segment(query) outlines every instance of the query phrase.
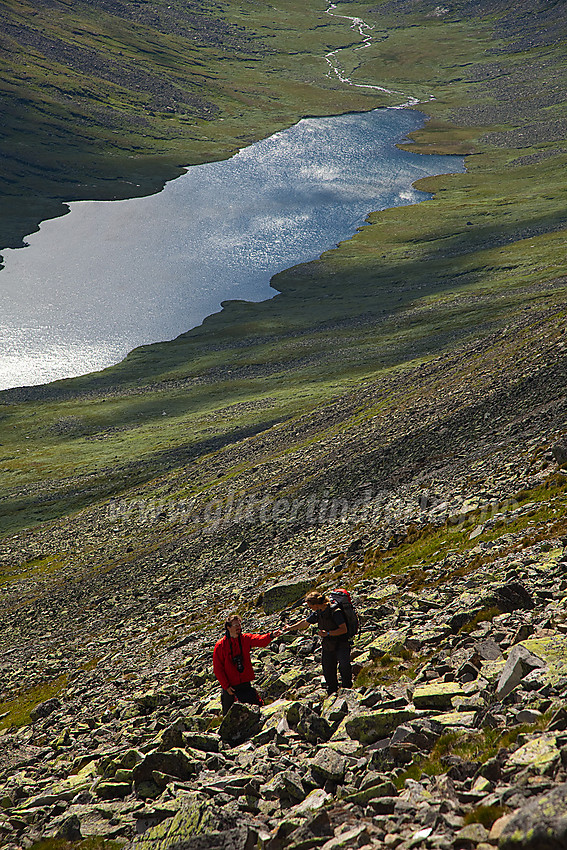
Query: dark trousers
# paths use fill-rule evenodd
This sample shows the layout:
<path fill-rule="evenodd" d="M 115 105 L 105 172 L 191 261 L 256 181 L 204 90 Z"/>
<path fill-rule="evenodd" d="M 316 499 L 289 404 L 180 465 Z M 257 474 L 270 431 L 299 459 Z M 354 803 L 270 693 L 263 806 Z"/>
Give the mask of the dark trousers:
<path fill-rule="evenodd" d="M 221 692 L 221 703 L 223 715 L 226 714 L 237 698 L 239 702 L 257 705 L 263 705 L 263 702 L 255 688 L 253 688 L 250 682 L 248 682 L 233 686 L 237 696 L 232 696 L 229 692 L 223 689 Z"/>
<path fill-rule="evenodd" d="M 337 666 L 338 665 L 342 686 L 346 688 L 352 688 L 352 672 L 350 654 L 350 644 L 348 640 L 338 640 L 335 644 L 334 648 L 323 648 L 322 653 L 322 668 L 329 695 L 338 691 Z"/>

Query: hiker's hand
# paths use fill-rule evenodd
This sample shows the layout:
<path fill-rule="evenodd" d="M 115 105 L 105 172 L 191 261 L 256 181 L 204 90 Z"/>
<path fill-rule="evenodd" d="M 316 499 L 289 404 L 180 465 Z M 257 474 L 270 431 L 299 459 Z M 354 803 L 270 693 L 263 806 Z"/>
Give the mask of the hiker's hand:
<path fill-rule="evenodd" d="M 320 638 L 323 638 L 329 636 L 329 632 L 326 630 L 322 630 L 320 629 L 318 633 Z"/>
<path fill-rule="evenodd" d="M 228 692 L 231 696 L 235 696 L 236 695 L 235 691 L 233 687 L 229 687 L 227 690 L 227 694 Z"/>

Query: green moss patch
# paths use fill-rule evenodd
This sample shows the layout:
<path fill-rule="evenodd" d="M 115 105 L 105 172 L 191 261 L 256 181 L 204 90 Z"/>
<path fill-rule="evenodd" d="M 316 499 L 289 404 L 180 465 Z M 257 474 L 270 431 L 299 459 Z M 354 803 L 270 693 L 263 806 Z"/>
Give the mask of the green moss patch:
<path fill-rule="evenodd" d="M 53 680 L 40 684 L 20 693 L 16 698 L 0 703 L 0 715 L 5 715 L 0 720 L 0 728 L 20 727 L 31 723 L 30 712 L 41 703 L 58 695 L 65 688 L 68 678 L 65 674 Z"/>

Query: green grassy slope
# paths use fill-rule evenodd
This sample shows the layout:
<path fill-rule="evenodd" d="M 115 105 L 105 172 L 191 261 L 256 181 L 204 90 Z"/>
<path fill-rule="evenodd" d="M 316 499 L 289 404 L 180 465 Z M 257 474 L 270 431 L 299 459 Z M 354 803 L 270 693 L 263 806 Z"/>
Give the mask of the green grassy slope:
<path fill-rule="evenodd" d="M 233 303 L 175 342 L 138 348 L 119 365 L 94 375 L 27 390 L 0 393 L 2 530 L 9 531 L 71 512 L 84 505 L 112 495 L 227 445 L 243 446 L 246 436 L 309 411 L 370 379 L 384 378 L 467 343 L 495 337 L 494 333 L 550 310 L 555 322 L 553 332 L 560 340 L 567 276 L 565 179 L 567 122 L 563 100 L 565 91 L 564 32 L 550 13 L 561 4 L 541 4 L 523 18 L 521 5 L 512 13 L 496 1 L 484 4 L 459 2 L 450 14 L 434 15 L 429 3 L 347 4 L 348 14 L 360 14 L 375 25 L 376 41 L 364 53 L 364 67 L 348 69 L 355 79 L 436 98 L 422 106 L 433 119 L 413 137 L 420 151 L 468 152 L 466 173 L 426 179 L 419 184 L 436 196 L 422 204 L 371 214 L 370 225 L 319 260 L 284 272 L 273 281 L 281 294 L 262 304 Z"/>

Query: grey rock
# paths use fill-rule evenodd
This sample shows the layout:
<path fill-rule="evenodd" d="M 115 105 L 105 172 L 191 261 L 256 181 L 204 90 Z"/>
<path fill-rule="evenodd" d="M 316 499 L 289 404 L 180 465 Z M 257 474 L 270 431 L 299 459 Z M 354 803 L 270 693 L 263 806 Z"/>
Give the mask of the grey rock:
<path fill-rule="evenodd" d="M 563 850 L 567 845 L 567 783 L 563 783 L 540 797 L 531 800 L 517 811 L 504 827 L 499 840 L 499 850 Z"/>
<path fill-rule="evenodd" d="M 278 774 L 269 782 L 261 788 L 261 793 L 263 797 L 270 799 L 283 799 L 293 800 L 294 802 L 301 801 L 305 798 L 306 792 L 300 776 L 293 769 L 289 769 Z"/>
<path fill-rule="evenodd" d="M 293 604 L 300 602 L 304 596 L 313 587 L 313 581 L 309 577 L 292 582 L 281 582 L 267 588 L 263 591 L 262 602 L 264 610 L 267 614 L 273 613 Z"/>
<path fill-rule="evenodd" d="M 259 707 L 235 702 L 224 717 L 219 728 L 219 734 L 222 741 L 231 745 L 236 745 L 245 741 L 259 732 L 262 724 L 262 720 Z"/>
<path fill-rule="evenodd" d="M 475 650 L 481 659 L 488 661 L 496 660 L 502 657 L 502 653 L 497 643 L 491 638 L 487 638 L 475 644 Z"/>
<path fill-rule="evenodd" d="M 219 750 L 219 746 L 220 736 L 212 734 L 193 732 L 183 733 L 183 742 L 184 746 L 210 753 L 217 753 Z"/>
<path fill-rule="evenodd" d="M 521 710 L 516 714 L 515 719 L 515 723 L 526 724 L 531 724 L 535 723 L 543 717 L 543 715 L 540 711 L 533 709 L 526 708 Z"/>
<path fill-rule="evenodd" d="M 132 788 L 131 783 L 118 781 L 103 781 L 96 786 L 95 793 L 100 799 L 109 800 L 126 797 L 130 793 Z"/>
<path fill-rule="evenodd" d="M 496 782 L 500 780 L 502 773 L 502 760 L 497 757 L 493 757 L 482 763 L 478 771 L 478 775 L 492 782 Z"/>
<path fill-rule="evenodd" d="M 150 828 L 134 841 L 132 845 L 133 850 L 196 850 L 243 850 L 254 845 L 249 843 L 256 836 L 250 832 L 246 826 L 242 826 L 242 835 L 235 829 L 237 816 L 217 807 L 214 801 L 197 794 L 184 798 L 178 811 L 174 816 Z"/>
<path fill-rule="evenodd" d="M 393 796 L 381 796 L 383 797 L 374 798 L 368 801 L 367 805 L 370 807 L 374 815 L 390 815 L 394 813 L 397 800 L 397 797 Z"/>
<path fill-rule="evenodd" d="M 41 703 L 30 711 L 30 719 L 34 722 L 40 719 L 46 718 L 52 714 L 52 713 L 61 708 L 62 704 L 57 698 L 52 698 Z"/>
<path fill-rule="evenodd" d="M 549 731 L 567 731 L 567 711 L 564 707 L 560 707 L 553 715 L 551 718 L 548 728 Z"/>
<path fill-rule="evenodd" d="M 201 767 L 200 763 L 190 758 L 188 754 L 182 749 L 174 749 L 167 752 L 155 751 L 146 755 L 144 759 L 133 770 L 134 787 L 137 794 L 144 799 L 150 797 L 158 797 L 161 783 L 155 781 L 154 773 L 175 777 L 182 780 L 189 779 L 192 775 L 196 774 Z"/>
<path fill-rule="evenodd" d="M 343 719 L 349 712 L 349 706 L 347 700 L 341 697 L 339 697 L 324 708 L 322 716 L 331 723 L 336 723 Z"/>
<path fill-rule="evenodd" d="M 554 458 L 559 467 L 563 467 L 567 466 L 567 441 L 561 440 L 554 444 L 551 450 Z"/>
<path fill-rule="evenodd" d="M 391 733 L 401 724 L 413 719 L 418 715 L 411 709 L 385 709 L 372 712 L 363 713 L 346 721 L 345 727 L 348 735 L 364 744 L 374 744 Z"/>
<path fill-rule="evenodd" d="M 328 841 L 322 846 L 322 850 L 342 850 L 342 848 L 359 847 L 369 844 L 370 837 L 366 825 L 361 824 L 341 832 L 333 838 Z"/>
<path fill-rule="evenodd" d="M 160 707 L 165 705 L 170 701 L 166 694 L 154 691 L 148 691 L 148 692 L 137 694 L 133 696 L 132 701 L 138 712 L 145 715 L 153 712 Z"/>
<path fill-rule="evenodd" d="M 347 759 L 339 753 L 329 747 L 325 747 L 320 750 L 310 763 L 312 771 L 316 778 L 321 778 L 324 780 L 331 780 L 334 782 L 343 782 L 347 766 Z"/>
<path fill-rule="evenodd" d="M 289 684 L 279 676 L 277 676 L 262 682 L 262 692 L 265 697 L 269 697 L 273 699 L 276 699 L 282 696 L 289 688 Z"/>
<path fill-rule="evenodd" d="M 487 595 L 483 597 L 483 604 L 486 608 L 495 606 L 504 612 L 513 613 L 519 610 L 530 610 L 535 607 L 535 603 L 527 589 L 520 582 L 509 582 L 490 591 Z"/>
<path fill-rule="evenodd" d="M 474 848 L 481 843 L 485 843 L 488 837 L 488 831 L 481 823 L 473 823 L 465 826 L 456 833 L 454 846 L 459 848 L 466 847 Z"/>
<path fill-rule="evenodd" d="M 520 682 L 531 671 L 545 666 L 545 662 L 540 658 L 534 655 L 521 645 L 517 645 L 512 648 L 498 682 L 496 690 L 496 698 L 500 700 L 504 699 Z"/>
<path fill-rule="evenodd" d="M 296 732 L 305 740 L 312 744 L 328 741 L 332 734 L 332 729 L 329 723 L 322 717 L 305 705 L 301 705 L 298 718 L 295 727 Z"/>
<path fill-rule="evenodd" d="M 64 839 L 68 841 L 75 841 L 82 840 L 81 825 L 80 819 L 76 814 L 72 814 L 64 819 L 58 828 L 55 834 L 55 838 Z"/>
<path fill-rule="evenodd" d="M 332 834 L 332 829 L 328 813 L 323 810 L 307 818 L 305 822 L 294 829 L 286 835 L 277 836 L 274 844 L 269 845 L 270 850 L 308 850 L 308 848 L 313 848 L 320 847 Z"/>
<path fill-rule="evenodd" d="M 396 796 L 397 792 L 395 785 L 390 781 L 383 782 L 383 781 L 349 795 L 346 801 L 361 805 L 365 805 L 371 800 L 376 798 L 385 797 L 391 798 Z"/>

